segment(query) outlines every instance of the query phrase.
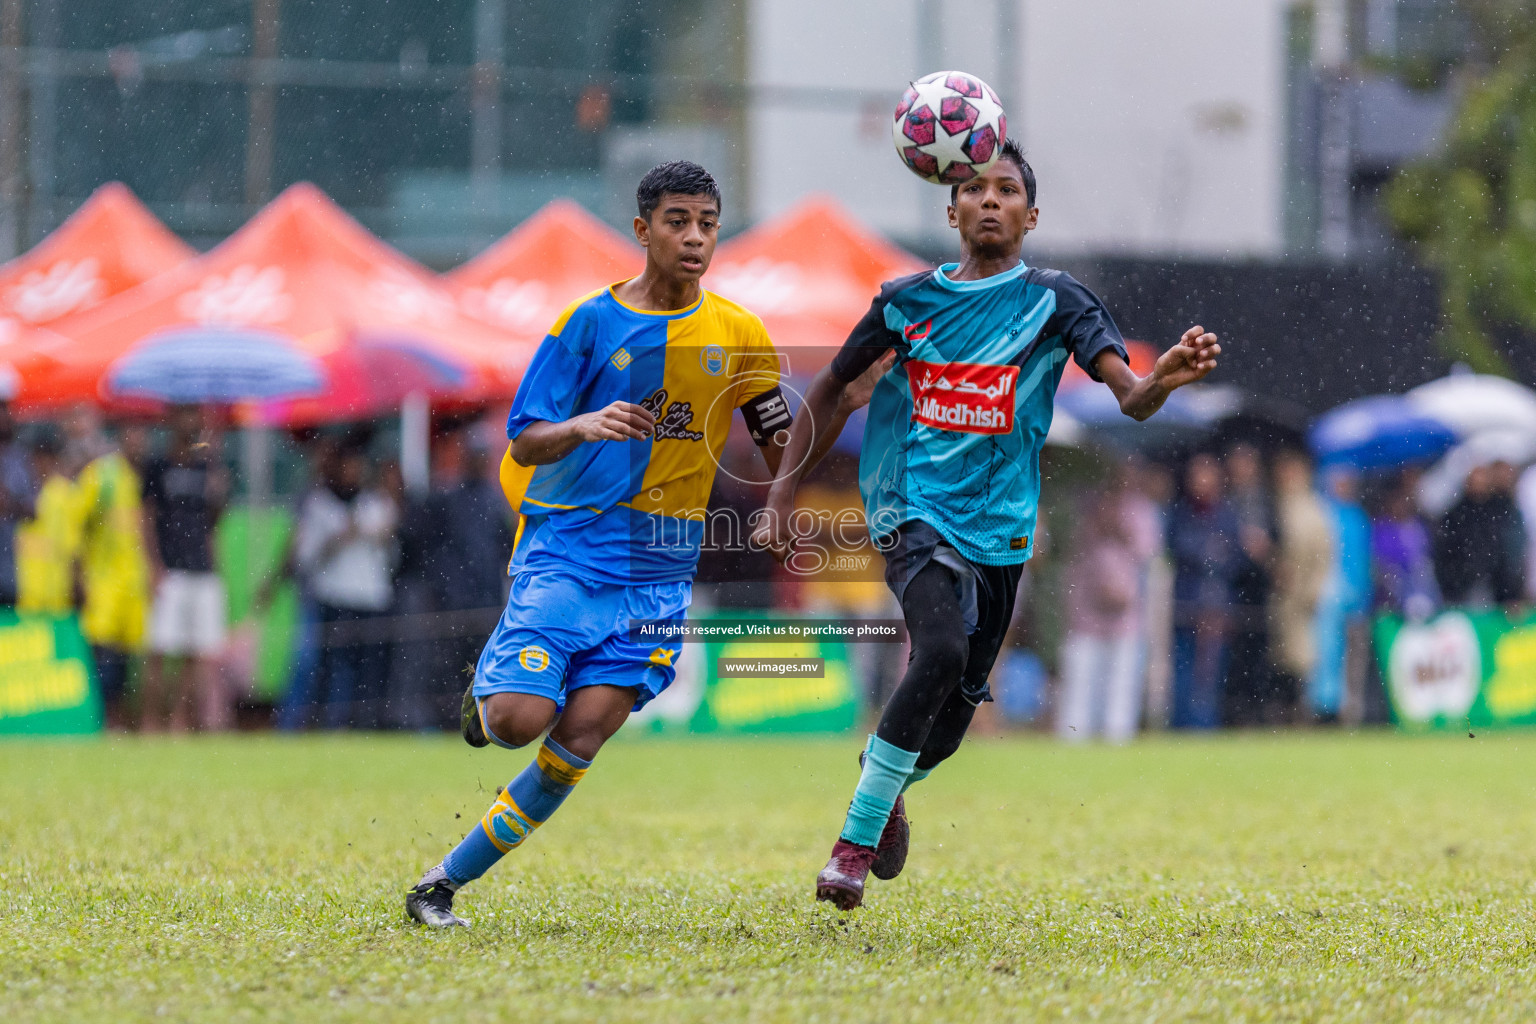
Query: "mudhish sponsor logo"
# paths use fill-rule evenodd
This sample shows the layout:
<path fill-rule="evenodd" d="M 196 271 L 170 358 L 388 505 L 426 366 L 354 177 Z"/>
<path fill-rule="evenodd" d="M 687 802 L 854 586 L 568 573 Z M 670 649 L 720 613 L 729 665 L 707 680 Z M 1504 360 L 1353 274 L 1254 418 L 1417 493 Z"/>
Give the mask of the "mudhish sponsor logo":
<path fill-rule="evenodd" d="M 996 408 L 985 408 L 967 404 L 957 404 L 947 405 L 934 398 L 927 398 L 920 403 L 915 415 L 920 421 L 957 427 L 970 427 L 992 430 L 1006 427 L 1008 418 L 1005 410 Z"/>

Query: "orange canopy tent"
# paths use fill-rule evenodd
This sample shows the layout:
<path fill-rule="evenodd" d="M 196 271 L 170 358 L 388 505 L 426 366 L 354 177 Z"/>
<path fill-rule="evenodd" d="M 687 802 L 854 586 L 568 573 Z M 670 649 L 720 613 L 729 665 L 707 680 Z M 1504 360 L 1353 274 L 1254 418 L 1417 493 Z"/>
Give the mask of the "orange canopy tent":
<path fill-rule="evenodd" d="M 813 359 L 817 366 L 792 365 L 792 372 L 801 373 L 820 368 L 840 346 L 886 280 L 925 269 L 925 263 L 865 228 L 830 198 L 812 197 L 781 216 L 743 233 L 718 248 L 704 286 L 761 316 L 775 345 L 783 349 L 822 349 Z"/>
<path fill-rule="evenodd" d="M 567 198 L 552 201 L 481 254 L 443 277 L 456 296 L 461 311 L 521 338 L 538 342 L 570 302 L 603 286 L 635 276 L 644 268 L 643 250 Z"/>
<path fill-rule="evenodd" d="M 100 398 L 100 383 L 110 364 L 138 344 L 190 328 L 271 333 L 328 363 L 366 346 L 419 352 L 428 361 L 448 363 L 462 370 L 463 381 L 449 397 L 466 403 L 510 396 L 532 353 L 532 347 L 459 313 L 450 293 L 432 274 L 373 236 L 312 184 L 293 185 L 215 249 L 56 327 L 48 361 L 23 377 L 22 402 L 42 406 Z M 309 422 L 365 416 L 383 412 L 351 375 L 332 382 L 326 394 L 268 410 L 282 422 Z M 355 357 L 338 365 L 358 367 Z"/>
<path fill-rule="evenodd" d="M 116 295 L 129 290 L 193 258 L 197 253 L 173 234 L 122 183 L 114 182 L 99 187 L 66 221 L 30 251 L 0 266 L 0 359 L 25 366 L 35 345 L 49 339 L 31 334 L 33 328 L 57 324 Z"/>

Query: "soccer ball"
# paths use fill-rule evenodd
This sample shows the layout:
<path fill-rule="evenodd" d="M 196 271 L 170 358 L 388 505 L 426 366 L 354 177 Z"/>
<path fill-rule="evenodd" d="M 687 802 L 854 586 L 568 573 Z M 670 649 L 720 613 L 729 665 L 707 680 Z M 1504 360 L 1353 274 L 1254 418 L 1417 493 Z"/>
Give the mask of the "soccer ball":
<path fill-rule="evenodd" d="M 996 92 L 978 78 L 961 71 L 943 71 L 921 77 L 906 90 L 895 110 L 892 133 L 896 151 L 908 168 L 925 180 L 940 185 L 957 185 L 987 171 L 997 161 L 1006 133 L 1006 119 Z"/>

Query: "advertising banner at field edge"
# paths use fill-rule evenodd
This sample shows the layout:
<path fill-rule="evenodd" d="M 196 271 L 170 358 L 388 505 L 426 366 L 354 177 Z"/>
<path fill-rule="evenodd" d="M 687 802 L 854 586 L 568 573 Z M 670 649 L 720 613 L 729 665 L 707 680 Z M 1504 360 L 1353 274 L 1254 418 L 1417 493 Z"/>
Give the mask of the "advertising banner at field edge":
<path fill-rule="evenodd" d="M 1405 729 L 1420 730 L 1536 724 L 1536 614 L 1512 618 L 1501 611 L 1446 611 L 1424 622 L 1407 622 L 1396 616 L 1380 616 L 1375 627 L 1376 651 L 1395 720 Z"/>
<path fill-rule="evenodd" d="M 794 642 L 734 639 L 683 644 L 676 663 L 677 675 L 672 685 L 632 720 L 631 732 L 665 735 L 692 733 L 754 734 L 825 733 L 846 732 L 855 726 L 859 709 L 859 685 L 846 643 L 818 639 Z M 818 661 L 818 674 L 808 675 L 788 671 L 771 674 L 743 674 L 742 666 L 759 660 L 764 664 Z M 774 621 L 770 616 L 734 615 L 731 622 Z"/>
<path fill-rule="evenodd" d="M 10 611 L 0 611 L 0 735 L 48 735 L 91 734 L 100 731 L 102 714 L 90 653 L 74 617 L 20 616 Z"/>

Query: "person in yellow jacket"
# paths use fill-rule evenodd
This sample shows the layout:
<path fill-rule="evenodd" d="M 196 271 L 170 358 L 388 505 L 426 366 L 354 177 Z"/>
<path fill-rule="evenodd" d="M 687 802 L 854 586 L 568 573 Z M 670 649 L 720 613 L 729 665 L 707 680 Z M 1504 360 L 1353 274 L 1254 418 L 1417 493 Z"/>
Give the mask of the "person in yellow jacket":
<path fill-rule="evenodd" d="M 141 478 L 121 450 L 111 449 L 86 463 L 76 480 L 74 505 L 79 534 L 79 570 L 84 593 L 81 628 L 92 649 L 109 727 L 121 728 L 125 722 L 123 707 L 127 687 L 129 659 L 143 649 L 149 605 L 149 567 L 143 539 Z"/>
<path fill-rule="evenodd" d="M 62 446 L 56 435 L 44 434 L 33 443 L 32 458 L 34 476 L 42 484 L 37 496 L 35 516 L 18 527 L 16 533 L 17 613 L 62 616 L 70 613 L 75 607 L 75 578 L 74 567 L 79 538 L 74 507 L 74 482 L 63 469 Z"/>

